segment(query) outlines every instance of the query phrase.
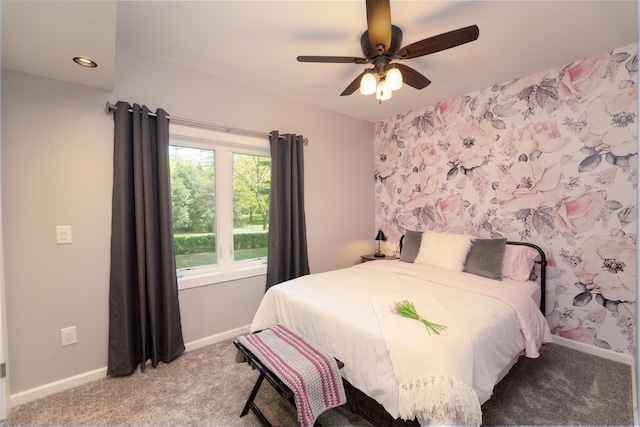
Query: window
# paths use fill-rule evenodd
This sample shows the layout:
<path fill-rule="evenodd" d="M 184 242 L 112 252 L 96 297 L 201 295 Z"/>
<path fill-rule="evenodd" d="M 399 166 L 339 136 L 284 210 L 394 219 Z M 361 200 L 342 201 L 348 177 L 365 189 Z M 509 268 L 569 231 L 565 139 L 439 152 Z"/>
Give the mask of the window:
<path fill-rule="evenodd" d="M 271 163 L 268 139 L 206 130 L 170 124 L 170 174 L 175 253 L 180 289 L 203 285 L 266 273 L 267 243 Z"/>

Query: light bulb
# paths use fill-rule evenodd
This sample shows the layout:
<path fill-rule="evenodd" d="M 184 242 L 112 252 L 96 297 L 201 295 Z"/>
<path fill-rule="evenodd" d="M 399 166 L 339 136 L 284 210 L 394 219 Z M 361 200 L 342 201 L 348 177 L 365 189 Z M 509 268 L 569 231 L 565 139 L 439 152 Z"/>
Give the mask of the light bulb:
<path fill-rule="evenodd" d="M 365 95 L 369 95 L 376 92 L 376 86 L 377 82 L 374 74 L 368 72 L 363 75 L 361 80 L 360 87 L 360 92 Z"/>
<path fill-rule="evenodd" d="M 402 74 L 398 68 L 394 67 L 389 69 L 386 73 L 385 79 L 387 88 L 392 91 L 397 90 L 401 88 L 403 84 Z"/>
<path fill-rule="evenodd" d="M 93 68 L 97 67 L 97 63 L 87 58 L 81 57 L 75 57 L 74 56 L 73 61 L 79 65 L 89 68 Z"/>
<path fill-rule="evenodd" d="M 390 99 L 392 95 L 391 90 L 388 88 L 386 83 L 384 79 L 378 83 L 376 94 L 376 99 L 380 101 L 382 101 Z"/>

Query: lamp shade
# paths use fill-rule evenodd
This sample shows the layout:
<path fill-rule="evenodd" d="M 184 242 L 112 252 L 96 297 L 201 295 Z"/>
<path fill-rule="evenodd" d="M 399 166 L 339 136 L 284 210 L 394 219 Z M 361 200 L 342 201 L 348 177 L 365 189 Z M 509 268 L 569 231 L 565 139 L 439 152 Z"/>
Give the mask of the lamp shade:
<path fill-rule="evenodd" d="M 375 93 L 376 89 L 377 81 L 375 75 L 367 71 L 363 76 L 360 83 L 360 92 L 365 95 L 369 95 Z"/>
<path fill-rule="evenodd" d="M 375 240 L 380 241 L 385 241 L 387 240 L 386 237 L 381 229 L 379 229 L 379 230 L 375 239 Z"/>
<path fill-rule="evenodd" d="M 391 91 L 387 86 L 386 81 L 382 78 L 378 84 L 376 92 L 376 99 L 380 101 L 382 101 L 390 99 L 392 95 Z"/>
<path fill-rule="evenodd" d="M 388 90 L 397 90 L 401 88 L 403 84 L 402 74 L 399 69 L 395 67 L 390 68 L 386 73 L 385 79 Z"/>

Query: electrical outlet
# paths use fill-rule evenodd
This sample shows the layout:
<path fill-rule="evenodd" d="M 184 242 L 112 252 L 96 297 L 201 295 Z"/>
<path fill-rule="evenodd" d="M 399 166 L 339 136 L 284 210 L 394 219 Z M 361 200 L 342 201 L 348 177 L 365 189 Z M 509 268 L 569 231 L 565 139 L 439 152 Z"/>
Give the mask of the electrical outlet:
<path fill-rule="evenodd" d="M 62 346 L 65 346 L 77 343 L 76 326 L 61 329 L 61 332 Z"/>

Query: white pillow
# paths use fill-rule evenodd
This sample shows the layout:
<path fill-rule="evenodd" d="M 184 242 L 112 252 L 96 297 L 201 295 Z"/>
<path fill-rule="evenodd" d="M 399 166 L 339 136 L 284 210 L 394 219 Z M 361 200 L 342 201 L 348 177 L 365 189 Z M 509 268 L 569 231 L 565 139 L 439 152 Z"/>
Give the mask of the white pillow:
<path fill-rule="evenodd" d="M 440 268 L 451 271 L 463 271 L 464 266 L 467 256 L 472 244 L 471 238 L 465 235 L 459 234 L 450 234 L 427 231 L 423 233 L 419 251 L 414 262 L 416 264 L 421 264 Z"/>

